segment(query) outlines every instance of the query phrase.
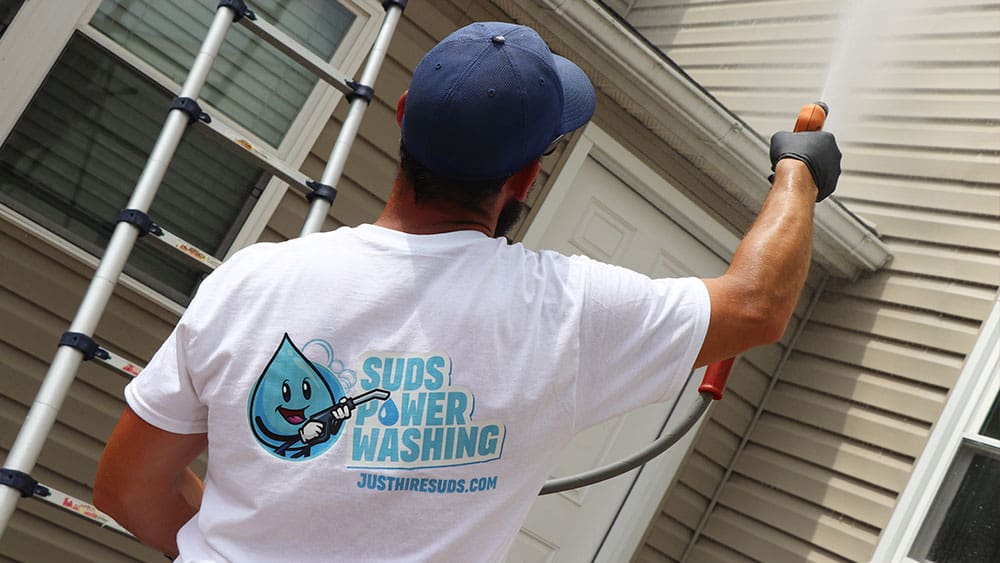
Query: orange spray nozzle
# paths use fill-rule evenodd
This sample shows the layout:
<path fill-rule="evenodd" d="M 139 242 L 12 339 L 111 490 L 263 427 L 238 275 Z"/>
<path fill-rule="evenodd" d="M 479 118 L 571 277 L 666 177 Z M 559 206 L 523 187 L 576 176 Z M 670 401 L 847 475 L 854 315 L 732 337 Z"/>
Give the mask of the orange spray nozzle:
<path fill-rule="evenodd" d="M 804 105 L 798 115 L 793 131 L 797 132 L 806 131 L 816 131 L 821 130 L 829 113 L 829 108 L 824 102 L 819 101 Z"/>

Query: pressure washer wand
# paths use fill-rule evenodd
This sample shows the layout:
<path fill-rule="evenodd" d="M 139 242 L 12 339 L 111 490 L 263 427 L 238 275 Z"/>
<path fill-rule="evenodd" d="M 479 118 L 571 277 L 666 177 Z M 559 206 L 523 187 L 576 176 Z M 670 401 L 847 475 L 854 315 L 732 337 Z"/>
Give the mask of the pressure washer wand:
<path fill-rule="evenodd" d="M 706 392 L 711 394 L 714 400 L 720 400 L 735 358 L 731 358 L 710 365 L 706 371 L 702 384 L 699 388 L 699 392 Z M 827 104 L 821 101 L 816 101 L 802 107 L 797 117 L 793 130 L 795 132 L 821 131 L 829 112 L 829 108 Z"/>

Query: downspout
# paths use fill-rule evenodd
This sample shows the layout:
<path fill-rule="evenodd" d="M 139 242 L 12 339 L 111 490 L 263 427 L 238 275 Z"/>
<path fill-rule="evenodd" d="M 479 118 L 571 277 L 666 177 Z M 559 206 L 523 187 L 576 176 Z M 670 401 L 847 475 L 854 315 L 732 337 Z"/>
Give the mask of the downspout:
<path fill-rule="evenodd" d="M 769 396 L 780 379 L 780 375 L 787 360 L 795 348 L 801 335 L 812 316 L 814 310 L 828 282 L 829 274 L 824 274 L 816 288 L 807 308 L 793 334 L 778 363 L 771 373 L 768 385 L 740 442 L 730 461 L 724 474 L 693 532 L 691 537 L 679 561 L 685 563 L 690 555 L 720 498 L 725 487 L 734 470 L 737 461 L 748 443 L 763 412 Z"/>

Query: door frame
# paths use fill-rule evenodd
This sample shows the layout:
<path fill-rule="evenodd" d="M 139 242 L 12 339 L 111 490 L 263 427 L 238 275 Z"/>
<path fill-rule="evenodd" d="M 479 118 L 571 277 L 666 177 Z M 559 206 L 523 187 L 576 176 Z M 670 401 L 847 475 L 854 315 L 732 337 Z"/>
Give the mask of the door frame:
<path fill-rule="evenodd" d="M 549 225 L 560 219 L 559 210 L 563 201 L 567 198 L 586 159 L 590 157 L 610 171 L 643 198 L 729 264 L 740 239 L 596 124 L 589 123 L 575 144 L 522 240 L 528 248 L 537 248 Z M 595 561 L 622 561 L 631 559 L 687 455 L 702 424 L 708 418 L 707 413 L 673 448 L 646 464 L 639 472 L 594 557 Z M 683 393 L 694 393 L 701 380 L 699 370 L 688 382 Z"/>

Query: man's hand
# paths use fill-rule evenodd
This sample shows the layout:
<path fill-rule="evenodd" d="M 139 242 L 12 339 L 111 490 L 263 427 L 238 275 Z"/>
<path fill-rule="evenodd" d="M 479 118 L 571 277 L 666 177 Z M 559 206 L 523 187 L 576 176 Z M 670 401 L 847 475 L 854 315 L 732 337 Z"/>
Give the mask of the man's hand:
<path fill-rule="evenodd" d="M 771 137 L 770 156 L 773 170 L 775 170 L 779 161 L 785 158 L 792 158 L 805 162 L 818 189 L 817 203 L 834 192 L 841 172 L 840 164 L 842 155 L 832 134 L 824 131 L 795 132 L 778 132 Z"/>

